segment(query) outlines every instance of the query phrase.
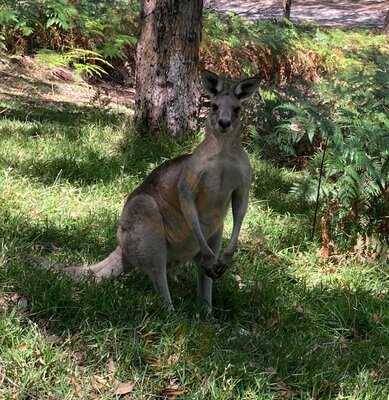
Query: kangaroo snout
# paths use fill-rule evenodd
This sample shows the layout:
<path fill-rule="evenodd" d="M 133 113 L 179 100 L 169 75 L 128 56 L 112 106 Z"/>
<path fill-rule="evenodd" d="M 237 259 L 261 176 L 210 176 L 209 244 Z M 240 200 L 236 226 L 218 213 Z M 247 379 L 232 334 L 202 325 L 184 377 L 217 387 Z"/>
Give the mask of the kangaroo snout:
<path fill-rule="evenodd" d="M 231 126 L 231 120 L 227 119 L 222 119 L 222 118 L 218 120 L 218 122 L 219 126 L 223 129 L 226 129 Z"/>

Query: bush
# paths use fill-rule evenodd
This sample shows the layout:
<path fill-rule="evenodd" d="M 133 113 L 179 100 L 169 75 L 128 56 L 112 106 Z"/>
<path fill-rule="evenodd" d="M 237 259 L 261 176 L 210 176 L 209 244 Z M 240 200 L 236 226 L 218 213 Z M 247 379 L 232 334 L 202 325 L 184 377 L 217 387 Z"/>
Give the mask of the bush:
<path fill-rule="evenodd" d="M 305 164 L 304 179 L 292 188 L 295 194 L 308 201 L 315 202 L 321 161 L 326 150 L 320 196 L 322 236 L 326 255 L 330 252 L 330 246 L 335 244 L 349 246 L 356 243 L 359 235 L 378 235 L 388 243 L 389 231 L 389 125 L 387 95 L 388 86 L 387 77 L 389 68 L 388 57 L 389 48 L 385 43 L 383 37 L 377 36 L 370 42 L 368 33 L 363 47 L 359 42 L 360 48 L 356 51 L 347 47 L 348 39 L 354 33 L 344 34 L 343 48 L 339 55 L 341 61 L 335 73 L 324 75 L 320 81 L 300 83 L 283 88 L 271 87 L 263 92 L 262 100 L 254 105 L 254 109 L 257 113 L 257 124 L 251 128 L 251 134 L 263 150 L 269 150 L 280 161 L 289 160 L 292 164 L 296 164 L 296 157 L 304 155 Z"/>
<path fill-rule="evenodd" d="M 63 51 L 73 48 L 81 48 L 98 52 L 104 57 L 111 60 L 125 57 L 126 48 L 134 46 L 136 42 L 137 28 L 138 2 L 134 0 L 109 2 L 105 1 L 82 0 L 74 3 L 67 0 L 38 0 L 33 2 L 26 0 L 5 0 L 0 9 L 0 18 L 1 34 L 4 38 L 4 44 L 9 52 L 32 52 L 37 49 L 44 48 L 59 51 Z"/>

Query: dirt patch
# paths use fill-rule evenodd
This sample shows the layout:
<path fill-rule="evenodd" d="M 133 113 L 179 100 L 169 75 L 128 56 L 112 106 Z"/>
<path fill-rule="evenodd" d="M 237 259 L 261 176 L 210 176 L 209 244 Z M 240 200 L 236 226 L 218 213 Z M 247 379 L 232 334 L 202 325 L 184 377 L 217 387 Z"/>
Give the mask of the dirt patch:
<path fill-rule="evenodd" d="M 382 27 L 388 7 L 388 0 L 374 0 L 346 1 L 324 0 L 320 1 L 316 0 L 294 0 L 292 4 L 291 15 L 291 20 L 294 22 L 309 21 L 324 26 L 337 26 L 342 27 L 367 26 Z M 223 13 L 232 12 L 249 19 L 277 19 L 282 18 L 283 12 L 281 0 L 205 0 L 205 8 L 216 10 Z"/>
<path fill-rule="evenodd" d="M 92 84 L 87 82 L 76 76 L 71 79 L 60 79 L 53 69 L 45 67 L 37 63 L 33 57 L 24 56 L 26 57 L 10 58 L 0 60 L 0 99 L 9 99 L 15 96 L 22 96 L 29 98 L 46 102 L 59 102 L 70 103 L 80 105 L 87 105 L 114 108 L 120 108 L 121 111 L 126 110 L 130 112 L 134 108 L 135 90 L 132 88 L 114 85 L 107 82 L 99 81 Z"/>

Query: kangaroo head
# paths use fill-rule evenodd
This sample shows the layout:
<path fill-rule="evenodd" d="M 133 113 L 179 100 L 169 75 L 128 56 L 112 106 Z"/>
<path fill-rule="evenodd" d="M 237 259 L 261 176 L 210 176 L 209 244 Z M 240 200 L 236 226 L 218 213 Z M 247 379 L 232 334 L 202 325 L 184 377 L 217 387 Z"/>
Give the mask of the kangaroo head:
<path fill-rule="evenodd" d="M 226 80 L 209 71 L 204 71 L 202 76 L 203 84 L 210 97 L 211 103 L 211 108 L 208 117 L 208 126 L 214 133 L 226 135 L 239 132 L 240 124 L 240 112 L 242 104 L 255 93 L 259 86 L 259 79 L 255 78 L 250 78 L 235 82 Z"/>

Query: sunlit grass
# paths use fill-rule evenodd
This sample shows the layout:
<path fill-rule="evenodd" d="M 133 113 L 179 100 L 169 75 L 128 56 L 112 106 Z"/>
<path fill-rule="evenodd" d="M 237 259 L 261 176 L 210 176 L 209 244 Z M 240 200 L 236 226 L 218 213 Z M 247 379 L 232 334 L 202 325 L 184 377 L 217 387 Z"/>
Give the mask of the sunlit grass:
<path fill-rule="evenodd" d="M 303 398 L 386 399 L 388 394 L 388 276 L 384 265 L 359 263 L 347 258 L 324 263 L 317 255 L 318 243 L 310 242 L 311 210 L 291 196 L 288 190 L 300 174 L 275 167 L 251 154 L 255 175 L 249 210 L 243 229 L 240 248 L 232 268 L 216 286 L 214 319 L 205 319 L 195 302 L 195 268 L 191 265 L 176 267 L 169 279 L 177 313 L 167 314 L 147 278 L 135 271 L 115 281 L 105 282 L 98 286 L 85 283 L 76 284 L 53 274 L 32 269 L 27 262 L 29 255 L 42 254 L 58 262 L 89 263 L 104 257 L 115 245 L 116 222 L 125 198 L 156 165 L 191 148 L 201 138 L 195 137 L 179 144 L 164 138 L 160 143 L 135 137 L 128 116 L 112 115 L 110 124 L 102 124 L 106 111 L 93 110 L 94 120 L 86 110 L 56 111 L 47 103 L 47 122 L 43 111 L 37 116 L 30 110 L 8 104 L 10 111 L 0 122 L 0 264 L 1 303 L 0 308 L 0 378 L 6 376 L 0 388 L 0 398 L 110 399 L 119 381 L 134 381 L 133 399 L 152 399 L 174 387 L 186 399 L 244 399 Z M 226 232 L 232 229 L 229 216 Z"/>

